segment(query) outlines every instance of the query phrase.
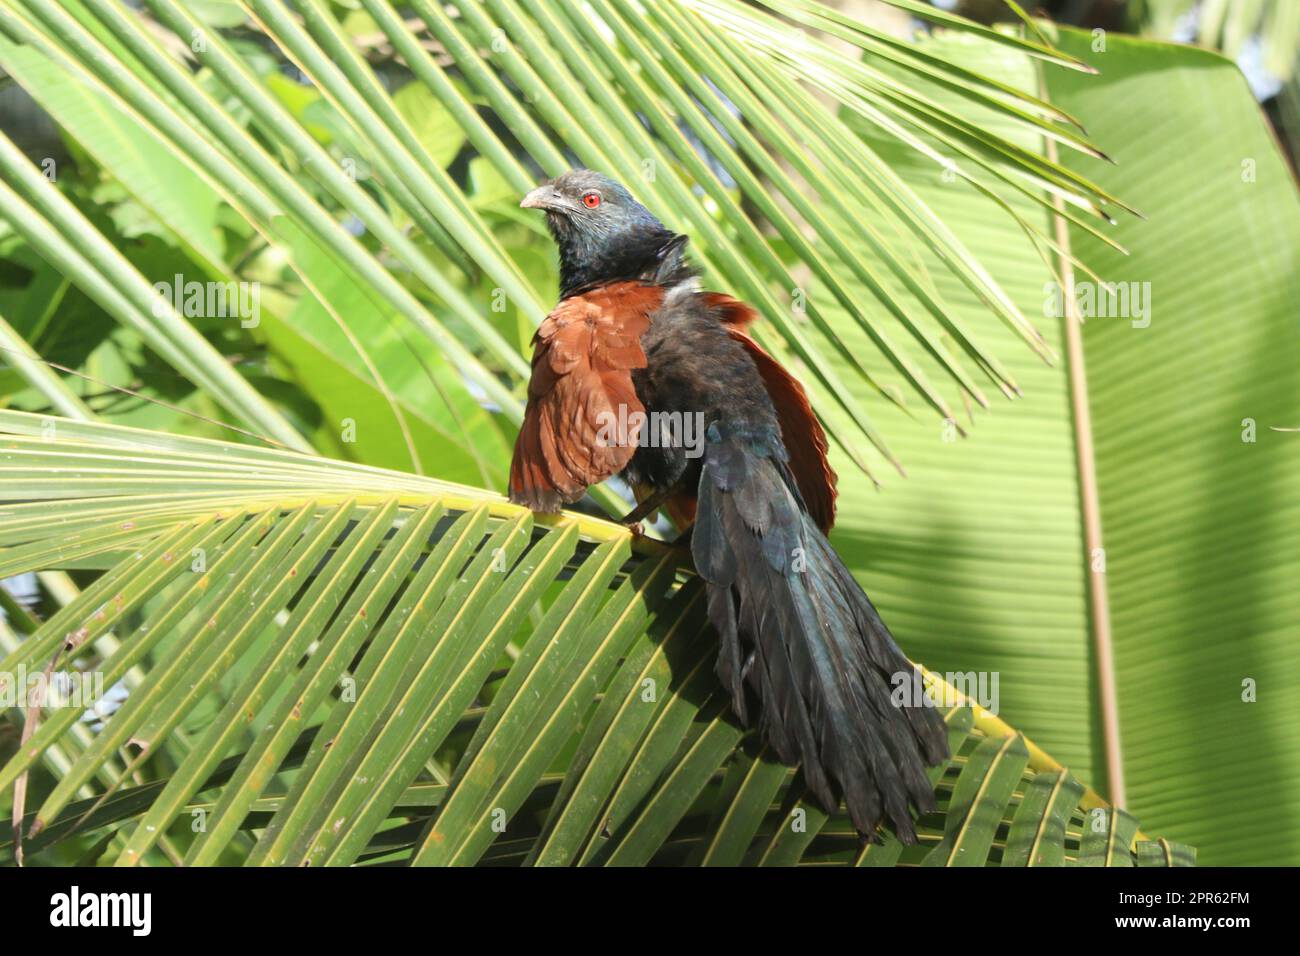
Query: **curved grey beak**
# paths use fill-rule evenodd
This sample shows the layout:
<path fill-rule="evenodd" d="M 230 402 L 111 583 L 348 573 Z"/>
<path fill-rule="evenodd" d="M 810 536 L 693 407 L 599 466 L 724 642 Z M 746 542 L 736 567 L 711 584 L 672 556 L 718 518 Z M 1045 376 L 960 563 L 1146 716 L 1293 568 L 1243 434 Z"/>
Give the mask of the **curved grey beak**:
<path fill-rule="evenodd" d="M 562 196 L 552 185 L 546 184 L 535 189 L 528 193 L 519 204 L 521 208 L 555 209 L 563 205 Z"/>

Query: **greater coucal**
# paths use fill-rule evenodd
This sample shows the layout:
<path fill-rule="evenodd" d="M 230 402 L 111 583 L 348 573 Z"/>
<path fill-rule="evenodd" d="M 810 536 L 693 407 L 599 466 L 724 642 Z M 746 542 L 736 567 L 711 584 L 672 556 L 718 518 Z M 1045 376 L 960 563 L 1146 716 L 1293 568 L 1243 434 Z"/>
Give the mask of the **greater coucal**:
<path fill-rule="evenodd" d="M 836 810 L 842 792 L 854 826 L 868 836 L 886 816 L 901 840 L 916 841 L 908 802 L 924 813 L 935 805 L 925 769 L 948 756 L 944 722 L 935 707 L 919 705 L 921 679 L 825 536 L 834 519 L 836 476 L 826 461 L 827 441 L 801 385 L 745 333 L 756 311 L 728 295 L 703 291 L 684 254 L 687 237 L 671 232 L 621 185 L 590 170 L 577 168 L 527 194 L 520 206 L 545 210 L 560 256 L 560 301 L 536 332 L 527 406 L 510 470 L 510 499 L 538 511 L 557 511 L 594 484 L 621 473 L 636 490 L 641 506 L 623 520 L 635 520 L 662 505 L 688 532 L 696 570 L 706 583 L 708 615 L 721 640 L 715 668 L 738 718 L 747 725 L 756 711 L 761 737 L 787 765 L 801 765 L 809 789 L 828 812 Z M 687 419 L 702 425 L 692 446 Z"/>

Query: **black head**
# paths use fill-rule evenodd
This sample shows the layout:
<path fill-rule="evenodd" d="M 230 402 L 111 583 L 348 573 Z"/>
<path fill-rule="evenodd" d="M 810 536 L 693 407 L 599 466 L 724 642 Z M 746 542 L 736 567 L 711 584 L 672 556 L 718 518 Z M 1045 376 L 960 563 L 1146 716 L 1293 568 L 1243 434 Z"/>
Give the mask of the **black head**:
<path fill-rule="evenodd" d="M 546 210 L 548 226 L 559 247 L 562 297 L 594 283 L 631 279 L 665 281 L 681 267 L 680 250 L 684 242 L 635 199 L 623 185 L 599 173 L 584 169 L 573 169 L 534 190 L 523 199 L 520 207 Z"/>

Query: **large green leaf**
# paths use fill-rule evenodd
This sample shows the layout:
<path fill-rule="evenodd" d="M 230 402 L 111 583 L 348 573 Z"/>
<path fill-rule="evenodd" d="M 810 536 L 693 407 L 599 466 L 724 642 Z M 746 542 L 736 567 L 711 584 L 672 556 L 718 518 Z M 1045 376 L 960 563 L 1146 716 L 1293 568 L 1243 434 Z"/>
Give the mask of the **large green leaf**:
<path fill-rule="evenodd" d="M 183 162 L 158 149 L 152 139 L 102 97 L 88 95 L 75 76 L 32 48 L 9 44 L 0 37 L 0 50 L 6 72 L 27 89 L 37 91 L 40 103 L 69 135 L 86 146 L 101 166 L 116 171 L 124 187 L 136 192 L 143 203 L 192 250 L 202 264 L 220 263 L 224 255 L 219 239 L 217 210 L 221 199 Z"/>
<path fill-rule="evenodd" d="M 1093 110 L 1102 92 L 1134 107 L 1097 113 L 1097 132 L 1124 148 L 1104 180 L 1123 192 L 1141 183 L 1147 222 L 1122 224 L 1117 233 L 1135 252 L 1129 264 L 1080 236 L 1077 251 L 1107 277 L 1151 283 L 1153 311 L 1149 329 L 1104 319 L 1085 326 L 1115 641 L 1120 714 L 1132 809 L 1165 832 L 1203 847 L 1207 863 L 1294 863 L 1300 859 L 1300 810 L 1266 797 L 1261 784 L 1300 780 L 1300 746 L 1288 729 L 1300 722 L 1300 698 L 1270 691 L 1300 680 L 1300 656 L 1292 638 L 1300 610 L 1300 485 L 1300 441 L 1275 429 L 1296 427 L 1300 400 L 1300 368 L 1294 360 L 1300 337 L 1295 304 L 1300 298 L 1300 193 L 1236 66 L 1213 54 L 1133 40 L 1097 58 L 1107 71 L 1099 90 L 1082 89 L 1063 74 L 1052 78 L 1053 95 L 1081 110 Z M 1171 718 L 1190 709 L 1197 714 L 1196 730 Z M 1178 145 L 1153 133 L 1176 128 Z M 1071 34 L 1066 47 L 1083 52 L 1083 41 Z"/>
<path fill-rule="evenodd" d="M 1210 52 L 1108 35 L 1104 52 L 1092 52 L 1092 38 L 1063 31 L 1061 46 L 1092 61 L 1102 75 L 1083 79 L 1047 68 L 1044 87 L 1054 103 L 1089 119 L 1089 132 L 1116 157 L 1117 166 L 1085 170 L 1109 188 L 1136 201 L 1147 217 L 1113 230 L 1129 256 L 1072 229 L 1072 251 L 1108 281 L 1150 283 L 1150 318 L 1093 316 L 1082 328 L 1105 554 L 1094 557 L 1085 546 L 1075 422 L 1066 368 L 1037 365 L 994 344 L 1025 393 L 1016 403 L 972 415 L 965 441 L 949 429 L 883 422 L 910 472 L 878 494 L 848 469 L 841 469 L 841 515 L 834 540 L 910 650 L 937 671 L 997 673 L 1002 714 L 1088 781 L 1109 792 L 1088 577 L 1100 559 L 1109 600 L 1127 807 L 1159 831 L 1199 846 L 1202 862 L 1236 864 L 1300 860 L 1300 814 L 1272 790 L 1300 775 L 1300 750 L 1289 730 L 1300 717 L 1300 701 L 1283 690 L 1300 676 L 1292 632 L 1300 604 L 1293 582 L 1300 571 L 1300 441 L 1274 428 L 1296 426 L 1300 387 L 1294 302 L 1300 292 L 1300 203 L 1293 180 L 1237 68 Z M 960 238 L 982 251 L 996 279 L 1026 310 L 1041 313 L 1054 294 L 1054 274 L 986 199 L 936 176 L 919 189 Z M 1013 51 L 994 54 L 958 37 L 923 42 L 967 55 L 974 67 L 1038 90 L 1033 66 Z M 939 289 L 975 323 L 984 308 L 942 277 Z M 1040 326 L 1055 351 L 1063 352 L 1060 319 L 1045 317 Z M 911 179 L 913 158 L 895 150 L 886 154 Z M 1024 216 L 1038 215 L 1023 196 L 1007 200 Z"/>

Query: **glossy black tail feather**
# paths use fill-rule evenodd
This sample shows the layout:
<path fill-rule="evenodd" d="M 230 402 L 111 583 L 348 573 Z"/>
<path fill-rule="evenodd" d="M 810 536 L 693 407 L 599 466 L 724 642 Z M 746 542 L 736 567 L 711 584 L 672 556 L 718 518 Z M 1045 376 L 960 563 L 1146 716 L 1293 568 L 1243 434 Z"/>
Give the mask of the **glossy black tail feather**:
<path fill-rule="evenodd" d="M 738 717 L 748 725 L 757 700 L 759 733 L 784 763 L 801 765 L 810 790 L 829 813 L 837 809 L 841 792 L 856 829 L 870 836 L 884 818 L 903 842 L 916 842 L 909 804 L 921 813 L 934 809 L 933 792 L 924 769 L 949 755 L 943 719 L 933 706 L 918 706 L 921 676 L 898 648 L 870 601 L 805 510 L 787 470 L 779 441 L 769 436 L 724 431 L 713 426 L 705 454 L 691 545 L 697 569 L 708 585 L 708 614 L 721 640 L 716 668 Z"/>

